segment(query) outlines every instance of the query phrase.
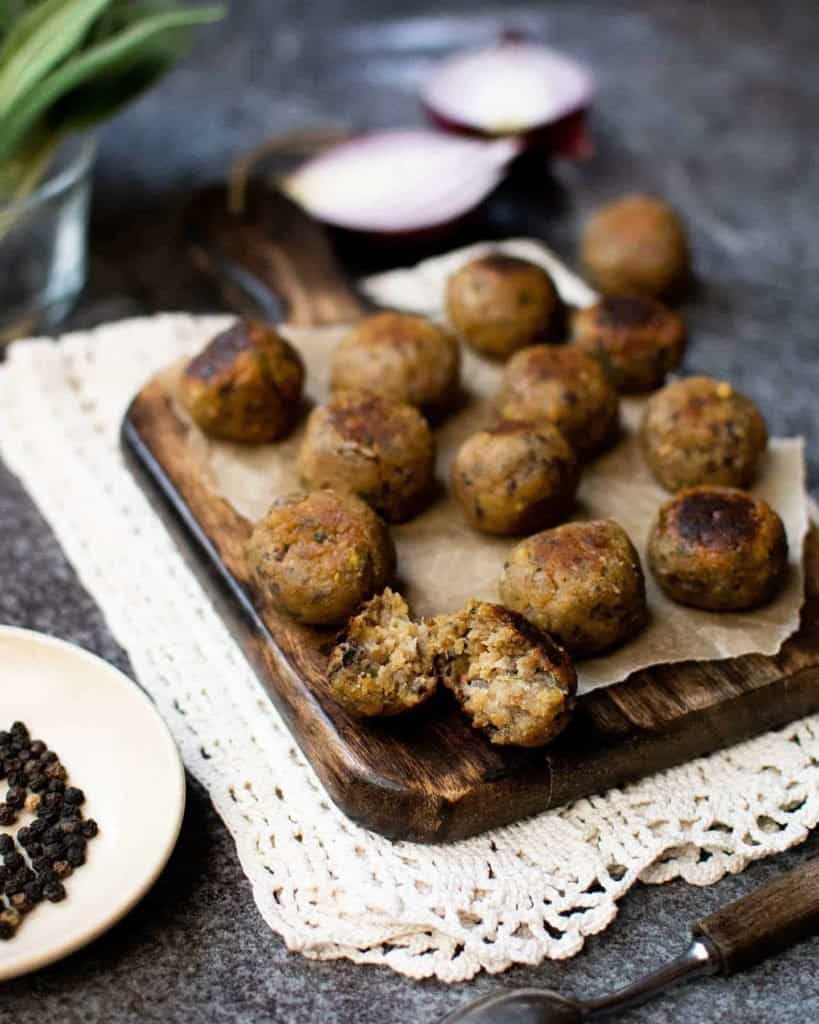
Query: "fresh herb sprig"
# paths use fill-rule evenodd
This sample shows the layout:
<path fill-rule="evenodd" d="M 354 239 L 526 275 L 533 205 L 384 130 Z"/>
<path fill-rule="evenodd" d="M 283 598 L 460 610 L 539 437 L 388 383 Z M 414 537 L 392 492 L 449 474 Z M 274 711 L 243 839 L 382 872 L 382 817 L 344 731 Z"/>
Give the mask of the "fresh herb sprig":
<path fill-rule="evenodd" d="M 86 129 L 107 118 L 157 80 L 184 53 L 193 27 L 220 19 L 222 8 L 124 0 L 8 0 L 0 6 L 0 200 L 22 199 L 38 185 L 61 141 L 70 133 Z"/>

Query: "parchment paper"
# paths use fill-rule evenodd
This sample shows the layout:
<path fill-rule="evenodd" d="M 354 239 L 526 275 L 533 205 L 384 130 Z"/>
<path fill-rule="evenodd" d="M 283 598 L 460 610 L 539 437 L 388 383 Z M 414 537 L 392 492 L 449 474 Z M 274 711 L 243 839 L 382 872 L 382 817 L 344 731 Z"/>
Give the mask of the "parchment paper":
<path fill-rule="evenodd" d="M 663 596 L 645 567 L 651 622 L 641 634 L 615 653 L 581 662 L 578 667 L 581 693 L 622 680 L 636 670 L 660 663 L 725 658 L 751 652 L 773 654 L 797 628 L 803 596 L 802 550 L 808 522 L 802 439 L 772 440 L 755 492 L 766 499 L 783 517 L 790 546 L 790 571 L 784 589 L 766 608 L 741 615 L 701 612 L 676 605 Z M 502 369 L 464 350 L 463 368 L 464 400 L 461 408 L 436 430 L 440 492 L 425 511 L 410 522 L 391 528 L 398 548 L 400 582 L 411 605 L 419 615 L 454 610 L 471 598 L 498 600 L 497 583 L 506 553 L 518 541 L 486 537 L 471 529 L 444 488 L 450 461 L 460 443 L 488 420 L 486 401 L 496 390 Z M 654 482 L 642 458 L 635 434 L 644 400 L 632 399 L 622 402 L 623 441 L 585 469 L 575 518 L 613 517 L 627 530 L 643 559 L 647 540 L 658 506 L 669 496 Z M 260 517 L 274 497 L 300 488 L 294 465 L 304 426 L 280 444 L 252 448 L 211 441 L 193 429 L 191 447 L 209 471 L 213 487 L 250 520 Z M 383 304 L 440 317 L 447 274 L 486 247 L 480 245 L 368 280 L 366 290 Z M 329 357 L 346 328 L 284 330 L 301 352 L 307 368 L 307 391 L 310 401 L 322 401 L 328 393 Z M 539 262 L 548 267 L 565 301 L 582 306 L 594 300 L 594 293 L 537 243 L 521 240 L 504 243 L 500 248 Z M 168 386 L 173 387 L 174 370 L 167 377 Z"/>

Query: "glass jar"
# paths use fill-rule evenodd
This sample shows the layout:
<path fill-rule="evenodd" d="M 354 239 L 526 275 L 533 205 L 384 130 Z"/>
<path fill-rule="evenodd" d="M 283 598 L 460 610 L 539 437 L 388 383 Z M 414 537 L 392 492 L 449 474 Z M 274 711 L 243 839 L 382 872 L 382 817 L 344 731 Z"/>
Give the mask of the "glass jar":
<path fill-rule="evenodd" d="M 0 202 L 0 345 L 17 337 L 54 331 L 70 310 L 85 283 L 87 256 L 87 226 L 95 143 L 92 135 L 71 136 L 58 148 L 46 176 L 35 191 L 20 201 Z"/>

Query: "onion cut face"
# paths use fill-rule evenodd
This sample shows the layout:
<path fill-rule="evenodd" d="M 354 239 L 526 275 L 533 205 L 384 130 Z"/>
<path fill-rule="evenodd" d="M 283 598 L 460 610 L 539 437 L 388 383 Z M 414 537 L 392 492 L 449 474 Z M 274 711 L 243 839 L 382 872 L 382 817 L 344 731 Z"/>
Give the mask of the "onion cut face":
<path fill-rule="evenodd" d="M 507 166 L 522 149 L 518 139 L 500 139 L 489 142 L 420 129 L 375 132 L 336 145 L 304 163 L 281 182 L 284 191 L 313 216 L 325 223 L 355 231 L 388 234 L 416 233 L 456 221 L 480 204 L 505 176 Z"/>
<path fill-rule="evenodd" d="M 457 55 L 444 61 L 428 80 L 422 92 L 423 105 L 436 123 L 453 131 L 488 136 L 518 135 L 551 139 L 552 148 L 571 156 L 587 156 L 590 149 L 583 127 L 584 115 L 593 95 L 594 87 L 590 73 L 573 59 L 544 46 L 516 38 L 504 39 L 490 47 Z"/>

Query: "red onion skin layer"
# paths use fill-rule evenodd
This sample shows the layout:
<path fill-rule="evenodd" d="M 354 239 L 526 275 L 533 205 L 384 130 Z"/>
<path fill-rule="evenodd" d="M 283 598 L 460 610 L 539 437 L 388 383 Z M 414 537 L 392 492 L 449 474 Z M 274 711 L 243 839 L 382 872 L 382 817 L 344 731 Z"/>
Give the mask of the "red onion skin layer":
<path fill-rule="evenodd" d="M 537 150 L 547 154 L 580 161 L 590 158 L 594 153 L 594 147 L 587 123 L 588 107 L 582 107 L 565 115 L 552 123 L 538 126 L 520 134 L 524 153 L 528 150 Z M 503 137 L 443 116 L 422 100 L 422 108 L 430 121 L 443 130 L 473 138 L 490 139 Z"/>

